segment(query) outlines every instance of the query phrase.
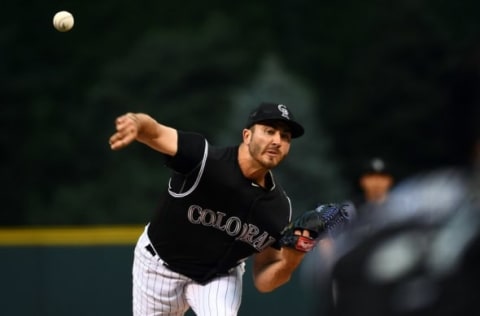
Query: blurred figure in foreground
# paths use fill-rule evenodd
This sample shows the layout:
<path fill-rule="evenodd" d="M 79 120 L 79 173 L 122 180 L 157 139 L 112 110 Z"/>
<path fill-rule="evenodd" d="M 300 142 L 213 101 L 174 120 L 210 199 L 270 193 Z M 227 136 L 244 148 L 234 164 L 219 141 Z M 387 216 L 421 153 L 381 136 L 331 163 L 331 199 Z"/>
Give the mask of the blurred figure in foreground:
<path fill-rule="evenodd" d="M 332 315 L 339 316 L 391 316 L 433 315 L 437 316 L 480 315 L 480 306 L 477 301 L 480 290 L 480 248 L 479 160 L 477 154 L 472 164 L 466 168 L 449 168 L 423 173 L 401 182 L 391 190 L 388 201 L 373 218 L 372 228 L 368 234 L 359 235 L 355 227 L 346 233 L 335 245 L 336 258 L 332 270 L 332 291 L 334 306 Z"/>

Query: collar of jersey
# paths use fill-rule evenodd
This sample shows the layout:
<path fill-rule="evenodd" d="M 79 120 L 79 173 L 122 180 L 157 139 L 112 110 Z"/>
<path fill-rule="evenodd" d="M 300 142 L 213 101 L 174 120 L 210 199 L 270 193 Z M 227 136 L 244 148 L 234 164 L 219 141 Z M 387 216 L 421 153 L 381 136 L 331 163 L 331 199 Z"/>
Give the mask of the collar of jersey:
<path fill-rule="evenodd" d="M 269 188 L 267 188 L 267 190 L 272 191 L 275 189 L 276 185 L 273 175 L 269 169 L 268 174 L 269 175 L 268 179 L 266 179 L 266 182 L 271 182 L 271 187 Z M 251 185 L 255 187 L 260 187 L 259 185 L 253 182 L 251 182 Z M 268 181 L 269 178 L 270 181 Z"/>

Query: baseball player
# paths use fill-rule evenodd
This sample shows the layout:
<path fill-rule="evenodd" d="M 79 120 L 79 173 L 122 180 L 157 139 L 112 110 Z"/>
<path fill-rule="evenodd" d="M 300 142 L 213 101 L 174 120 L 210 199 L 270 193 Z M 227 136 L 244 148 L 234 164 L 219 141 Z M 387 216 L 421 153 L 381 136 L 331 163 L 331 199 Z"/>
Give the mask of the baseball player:
<path fill-rule="evenodd" d="M 133 268 L 133 312 L 134 316 L 147 315 L 183 315 L 190 308 L 198 315 L 237 315 L 241 301 L 245 260 L 253 254 L 253 270 L 254 284 L 260 292 L 269 292 L 286 283 L 306 253 L 312 249 L 322 234 L 348 218 L 341 206 L 329 205 L 307 212 L 292 223 L 292 209 L 290 200 L 271 171 L 288 155 L 292 139 L 302 136 L 304 129 L 294 118 L 289 109 L 285 105 L 273 103 L 262 103 L 258 108 L 252 111 L 242 132 L 242 142 L 238 145 L 227 147 L 217 147 L 212 145 L 200 134 L 178 130 L 159 123 L 149 115 L 142 113 L 128 113 L 115 119 L 116 131 L 110 138 L 111 149 L 118 150 L 135 141 L 141 142 L 164 155 L 166 166 L 172 170 L 171 176 L 163 193 L 157 210 L 140 237 L 135 248 Z"/>

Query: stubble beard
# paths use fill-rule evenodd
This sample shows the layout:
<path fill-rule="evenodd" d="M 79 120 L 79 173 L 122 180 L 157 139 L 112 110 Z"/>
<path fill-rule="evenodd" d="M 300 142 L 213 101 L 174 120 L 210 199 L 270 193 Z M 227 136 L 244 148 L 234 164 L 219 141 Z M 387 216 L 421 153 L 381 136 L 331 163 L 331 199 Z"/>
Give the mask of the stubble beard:
<path fill-rule="evenodd" d="M 269 170 L 274 168 L 283 160 L 283 156 L 278 156 L 278 159 L 271 158 L 264 154 L 265 149 L 263 149 L 258 145 L 255 144 L 251 144 L 248 146 L 251 157 L 256 161 L 264 168 Z"/>

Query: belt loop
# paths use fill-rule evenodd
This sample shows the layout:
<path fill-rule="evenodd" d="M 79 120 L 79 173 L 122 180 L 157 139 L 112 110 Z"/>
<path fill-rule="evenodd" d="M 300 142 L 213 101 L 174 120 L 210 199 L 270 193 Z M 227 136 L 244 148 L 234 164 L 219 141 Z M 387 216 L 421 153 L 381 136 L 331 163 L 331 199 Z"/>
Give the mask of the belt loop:
<path fill-rule="evenodd" d="M 150 244 L 148 244 L 145 248 L 153 257 L 157 256 L 156 252 L 152 245 Z"/>

